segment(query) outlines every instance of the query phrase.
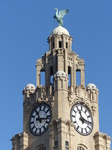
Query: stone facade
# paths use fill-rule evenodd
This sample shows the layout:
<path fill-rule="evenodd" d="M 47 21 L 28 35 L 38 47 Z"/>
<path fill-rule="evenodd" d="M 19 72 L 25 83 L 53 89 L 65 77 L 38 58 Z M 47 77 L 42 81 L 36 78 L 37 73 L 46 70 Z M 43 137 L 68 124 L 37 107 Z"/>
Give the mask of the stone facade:
<path fill-rule="evenodd" d="M 73 40 L 68 31 L 60 26 L 56 28 L 48 38 L 49 47 L 49 51 L 44 54 L 41 59 L 38 59 L 36 63 L 36 88 L 33 84 L 29 84 L 24 88 L 23 93 L 23 133 L 17 134 L 12 138 L 12 150 L 110 150 L 111 138 L 107 135 L 99 132 L 99 117 L 98 98 L 99 90 L 94 84 L 90 83 L 85 88 L 85 65 L 84 60 L 80 58 L 75 52 L 72 52 L 72 42 Z M 37 105 L 45 103 L 50 106 L 52 114 L 51 121 L 48 126 L 47 131 L 39 136 L 36 136 L 31 133 L 29 129 L 29 118 L 31 113 Z M 91 114 L 93 119 L 93 128 L 92 132 L 88 135 L 84 136 L 76 131 L 74 127 L 75 126 L 71 119 L 71 109 L 75 104 L 81 104 L 86 107 L 87 107 Z M 45 86 L 42 86 L 40 82 L 41 72 L 45 72 Z M 77 85 L 76 80 L 77 80 L 76 73 L 77 71 L 80 72 L 80 85 Z M 43 122 L 37 117 L 37 126 Z M 87 120 L 84 124 L 88 124 Z"/>

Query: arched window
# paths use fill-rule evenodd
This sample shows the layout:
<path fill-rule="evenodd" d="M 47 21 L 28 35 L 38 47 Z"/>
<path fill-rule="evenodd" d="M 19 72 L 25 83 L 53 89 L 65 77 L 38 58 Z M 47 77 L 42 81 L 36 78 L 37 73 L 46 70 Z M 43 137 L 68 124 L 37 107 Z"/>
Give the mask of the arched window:
<path fill-rule="evenodd" d="M 52 45 L 53 43 L 52 47 L 55 48 L 55 44 L 53 40 L 53 42 Z"/>
<path fill-rule="evenodd" d="M 45 150 L 47 149 L 43 146 L 38 149 L 39 150 Z"/>
<path fill-rule="evenodd" d="M 46 150 L 45 146 L 42 144 L 41 144 L 37 146 L 35 150 Z"/>
<path fill-rule="evenodd" d="M 66 48 L 68 48 L 68 42 L 66 42 Z"/>
<path fill-rule="evenodd" d="M 69 150 L 69 142 L 67 141 L 65 141 L 65 150 Z"/>
<path fill-rule="evenodd" d="M 68 66 L 68 77 L 69 79 L 68 86 L 71 86 L 71 68 L 72 67 Z"/>
<path fill-rule="evenodd" d="M 83 147 L 79 146 L 78 145 L 77 150 L 85 150 Z"/>
<path fill-rule="evenodd" d="M 76 85 L 80 85 L 81 83 L 81 71 L 80 70 L 76 70 Z"/>
<path fill-rule="evenodd" d="M 45 86 L 45 71 L 41 71 L 40 74 L 40 84 L 44 86 Z"/>
<path fill-rule="evenodd" d="M 59 41 L 59 48 L 62 48 L 62 43 L 63 42 Z"/>
<path fill-rule="evenodd" d="M 55 141 L 54 145 L 54 147 L 55 145 L 54 150 L 58 150 L 58 141 Z"/>

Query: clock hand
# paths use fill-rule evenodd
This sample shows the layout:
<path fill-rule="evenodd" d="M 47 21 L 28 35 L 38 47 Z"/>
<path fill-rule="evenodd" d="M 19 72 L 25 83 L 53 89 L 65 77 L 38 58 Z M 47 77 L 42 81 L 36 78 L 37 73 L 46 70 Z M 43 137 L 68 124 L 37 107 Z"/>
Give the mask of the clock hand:
<path fill-rule="evenodd" d="M 36 122 L 38 119 L 41 124 L 41 119 L 39 114 L 40 113 L 35 110 L 36 114 L 37 114 L 38 118 L 36 118 Z"/>
<path fill-rule="evenodd" d="M 78 119 L 82 121 L 82 124 L 84 122 L 84 118 L 82 117 L 81 110 L 79 110 L 80 118 Z"/>
<path fill-rule="evenodd" d="M 79 110 L 80 117 L 82 118 L 81 110 Z"/>
<path fill-rule="evenodd" d="M 35 121 L 39 121 L 41 124 L 41 118 L 40 117 L 35 119 L 37 120 Z"/>
<path fill-rule="evenodd" d="M 38 119 L 40 122 L 41 118 L 36 118 L 36 122 Z"/>
<path fill-rule="evenodd" d="M 88 125 L 92 123 L 90 122 L 82 117 L 83 118 L 80 118 L 83 123 L 87 123 Z"/>
<path fill-rule="evenodd" d="M 39 118 L 42 119 L 48 119 L 46 118 Z"/>
<path fill-rule="evenodd" d="M 80 110 L 79 109 L 80 118 L 79 118 L 82 122 L 82 123 L 86 122 L 84 123 L 91 124 L 91 122 L 90 122 L 84 118 L 83 118 Z"/>
<path fill-rule="evenodd" d="M 39 114 L 40 113 L 35 110 L 36 114 L 37 114 L 38 118 L 40 118 Z"/>
<path fill-rule="evenodd" d="M 39 120 L 46 119 L 48 118 L 38 118 L 35 120 Z"/>

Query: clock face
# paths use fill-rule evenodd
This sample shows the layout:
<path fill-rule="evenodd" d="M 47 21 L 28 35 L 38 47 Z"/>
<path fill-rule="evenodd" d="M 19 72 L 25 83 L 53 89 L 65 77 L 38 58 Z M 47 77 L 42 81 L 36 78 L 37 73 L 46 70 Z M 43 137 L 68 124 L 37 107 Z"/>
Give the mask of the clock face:
<path fill-rule="evenodd" d="M 88 135 L 92 132 L 93 126 L 93 121 L 92 116 L 88 108 L 85 106 L 81 104 L 76 104 L 72 107 L 71 112 L 71 121 L 74 123 L 76 131 L 82 135 Z"/>
<path fill-rule="evenodd" d="M 35 134 L 33 135 L 38 136 L 44 133 L 48 128 L 48 126 L 51 120 L 51 111 L 50 106 L 44 103 L 43 103 L 39 105 L 35 108 L 34 109 L 31 114 L 30 116 L 29 123 L 29 128 L 32 134 Z"/>

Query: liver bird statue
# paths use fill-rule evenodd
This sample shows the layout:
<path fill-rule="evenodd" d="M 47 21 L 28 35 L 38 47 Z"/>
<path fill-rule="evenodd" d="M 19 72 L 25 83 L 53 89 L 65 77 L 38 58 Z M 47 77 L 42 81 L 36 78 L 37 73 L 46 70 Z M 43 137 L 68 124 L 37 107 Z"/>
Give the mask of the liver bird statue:
<path fill-rule="evenodd" d="M 54 16 L 55 20 L 56 18 L 58 23 L 59 21 L 59 25 L 63 26 L 63 20 L 62 20 L 65 15 L 70 11 L 68 10 L 63 10 L 59 11 L 59 15 L 58 12 L 58 8 L 53 8 L 56 10 L 56 14 Z"/>

